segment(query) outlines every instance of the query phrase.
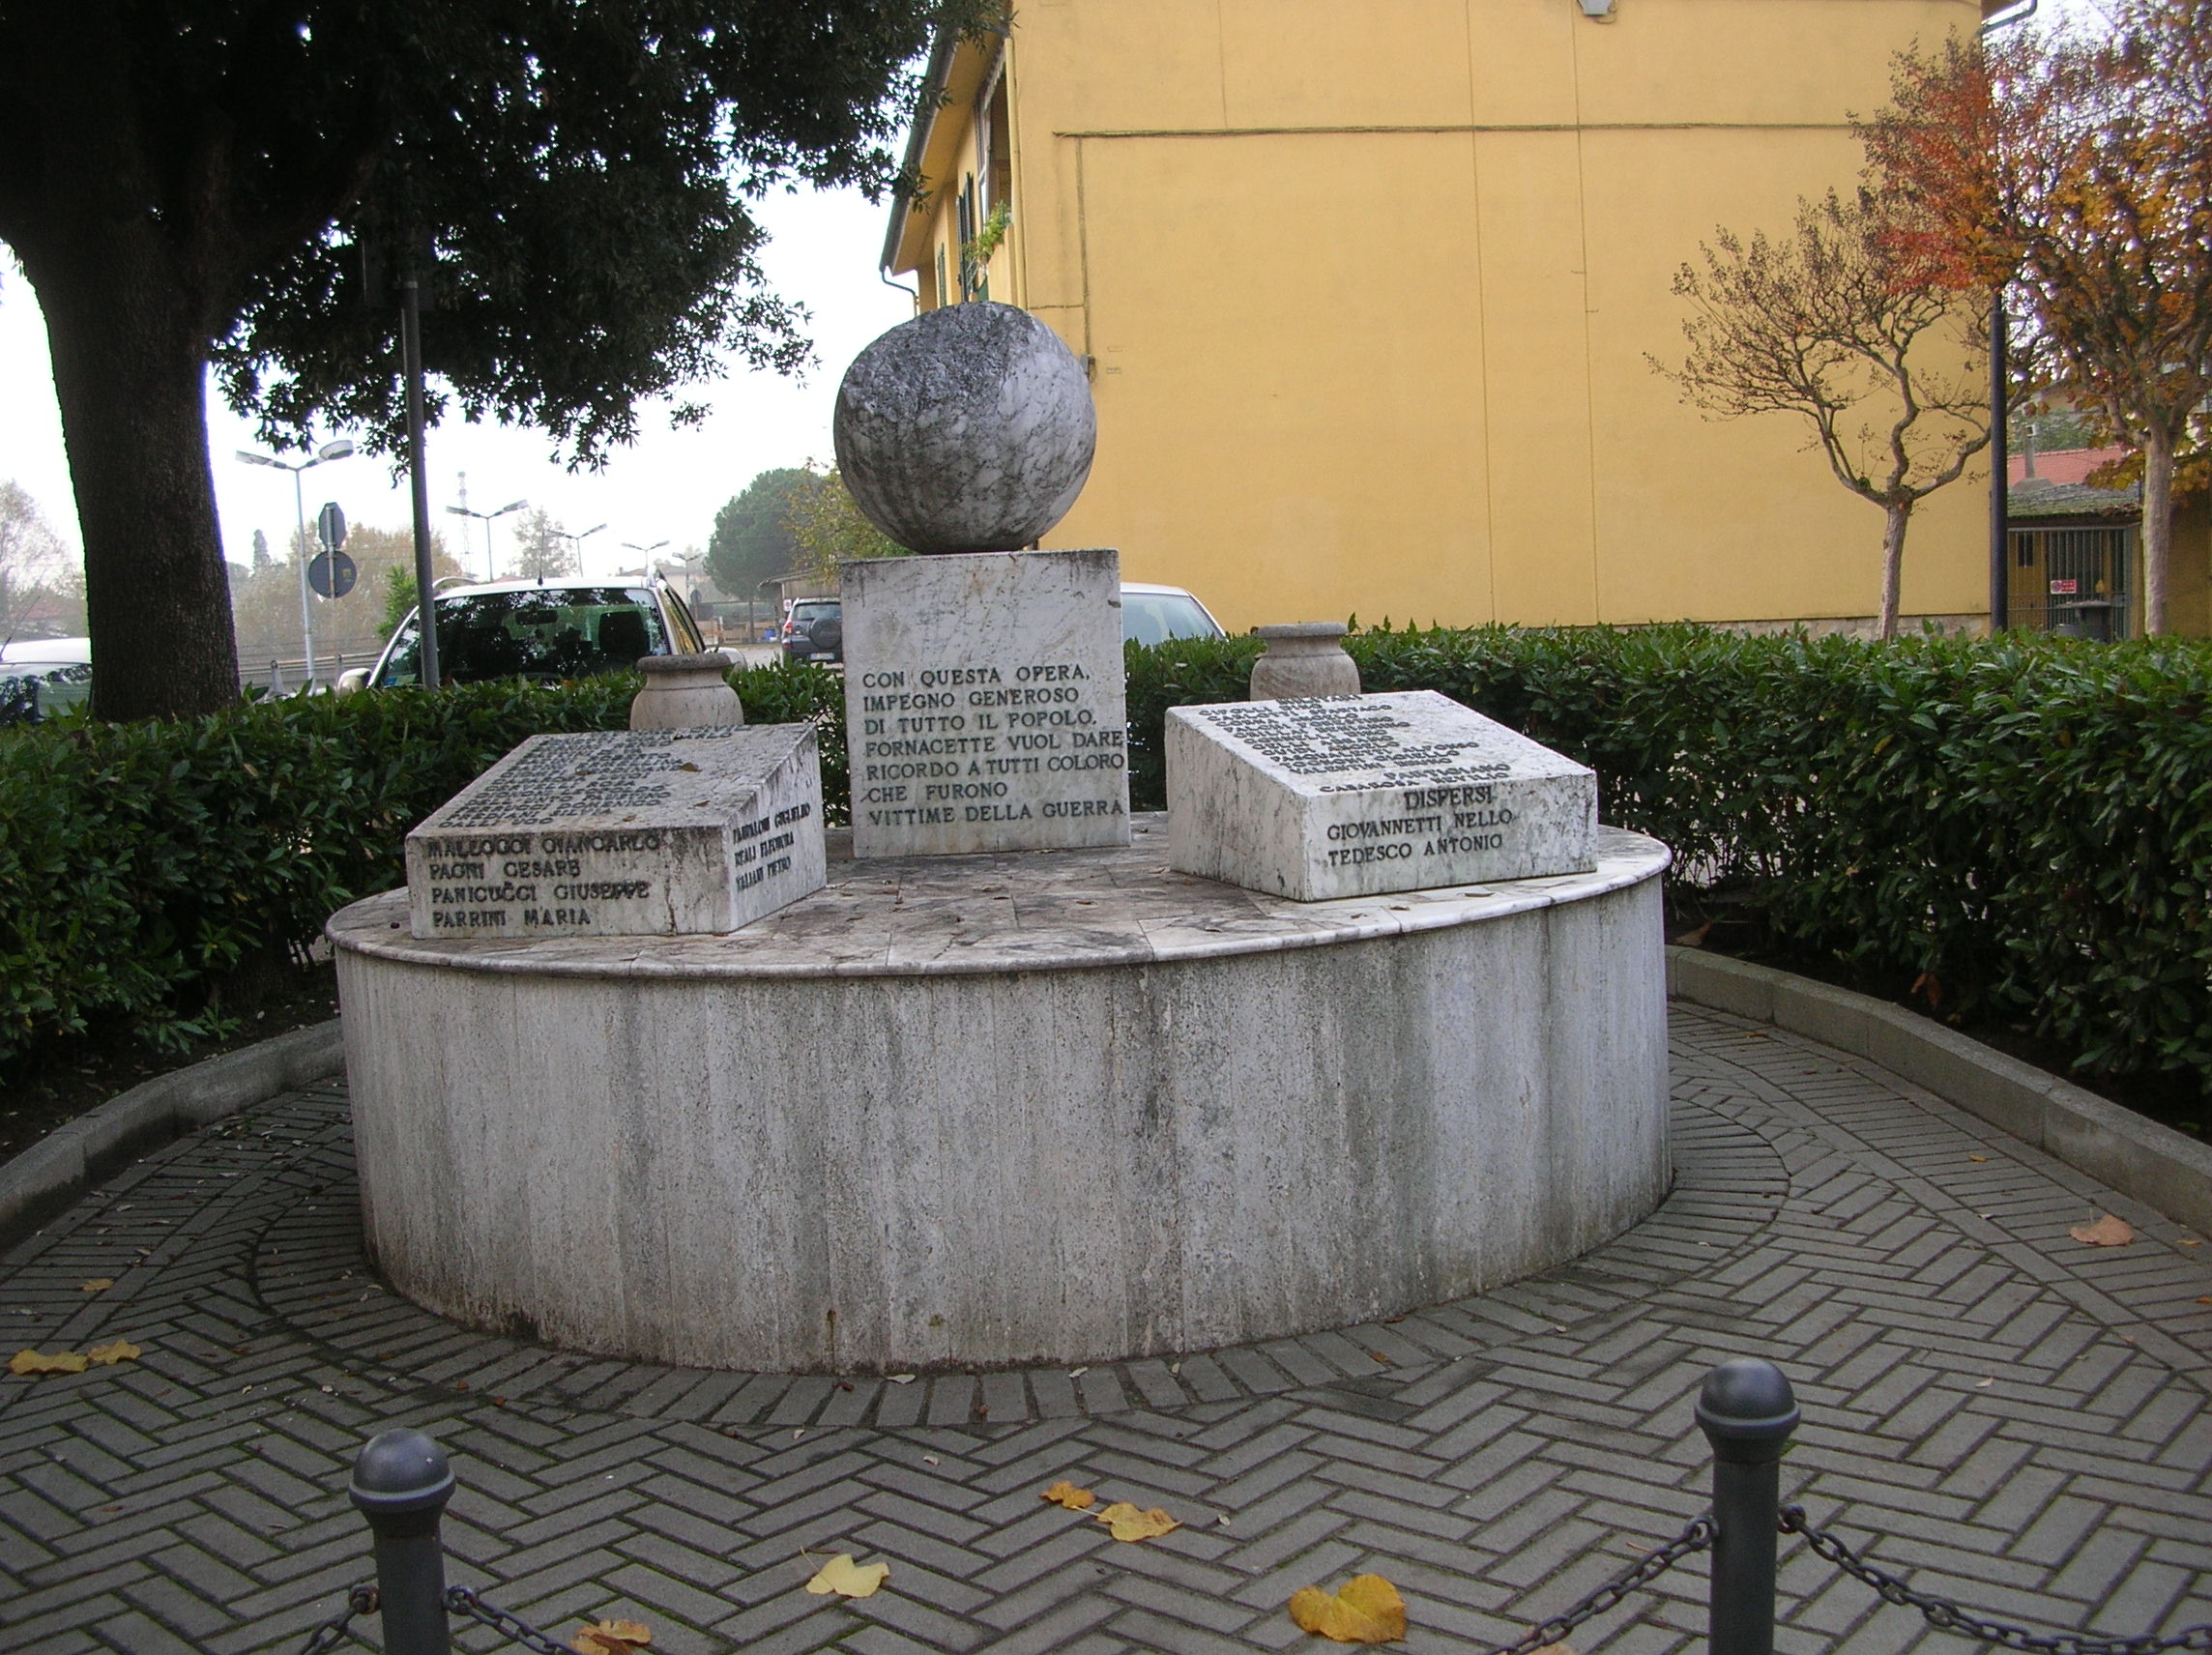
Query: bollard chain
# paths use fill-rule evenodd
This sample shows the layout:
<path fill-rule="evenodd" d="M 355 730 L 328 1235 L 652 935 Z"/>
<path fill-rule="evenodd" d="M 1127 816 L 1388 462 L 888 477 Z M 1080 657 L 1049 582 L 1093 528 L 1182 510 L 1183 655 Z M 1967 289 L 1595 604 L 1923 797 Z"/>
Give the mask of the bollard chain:
<path fill-rule="evenodd" d="M 449 1610 L 492 1628 L 509 1640 L 542 1655 L 575 1655 L 572 1646 L 561 1642 L 511 1614 L 486 1603 L 468 1587 L 448 1586 L 445 1601 Z"/>
<path fill-rule="evenodd" d="M 352 1586 L 347 1595 L 347 1608 L 343 1613 L 322 1623 L 313 1629 L 302 1648 L 301 1655 L 321 1655 L 353 1636 L 350 1623 L 356 1616 L 376 1611 L 379 1604 L 378 1590 L 374 1585 L 364 1583 Z"/>
<path fill-rule="evenodd" d="M 1813 1524 L 1801 1505 L 1788 1505 L 1780 1510 L 1781 1530 L 1802 1535 L 1812 1551 L 1878 1593 L 1885 1602 L 1918 1610 L 1930 1626 L 2033 1655 L 2155 1655 L 2173 1650 L 2212 1652 L 2212 1624 L 2199 1625 L 2168 1637 L 2150 1635 L 2106 1638 L 2081 1634 L 2039 1634 L 2008 1623 L 1981 1620 L 1960 1604 L 1913 1589 L 1899 1578 L 1863 1559 L 1844 1541 Z"/>
<path fill-rule="evenodd" d="M 1688 1524 L 1678 1536 L 1640 1559 L 1636 1564 L 1561 1612 L 1535 1625 L 1515 1643 L 1497 1647 L 1487 1655 L 1528 1655 L 1562 1640 L 1581 1624 L 1616 1606 L 1632 1592 L 1644 1586 L 1681 1559 L 1712 1547 L 1718 1527 L 1711 1516 L 1702 1516 Z"/>

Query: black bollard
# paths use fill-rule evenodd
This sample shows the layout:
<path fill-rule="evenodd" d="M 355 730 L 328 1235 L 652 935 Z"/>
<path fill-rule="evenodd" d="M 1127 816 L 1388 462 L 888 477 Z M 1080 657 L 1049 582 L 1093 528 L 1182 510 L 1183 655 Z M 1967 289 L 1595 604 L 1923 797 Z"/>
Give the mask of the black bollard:
<path fill-rule="evenodd" d="M 357 1456 L 349 1494 L 372 1528 L 386 1655 L 449 1655 L 450 1641 L 445 1602 L 445 1570 L 438 1524 L 455 1485 L 446 1453 L 426 1434 L 395 1429 L 376 1436 Z"/>
<path fill-rule="evenodd" d="M 1710 1564 L 1708 1655 L 1772 1655 L 1779 1521 L 1779 1462 L 1800 1416 L 1788 1379 L 1778 1368 L 1762 1359 L 1745 1358 L 1724 1363 L 1707 1374 L 1695 1413 L 1714 1451 L 1713 1504 L 1717 1533 Z"/>

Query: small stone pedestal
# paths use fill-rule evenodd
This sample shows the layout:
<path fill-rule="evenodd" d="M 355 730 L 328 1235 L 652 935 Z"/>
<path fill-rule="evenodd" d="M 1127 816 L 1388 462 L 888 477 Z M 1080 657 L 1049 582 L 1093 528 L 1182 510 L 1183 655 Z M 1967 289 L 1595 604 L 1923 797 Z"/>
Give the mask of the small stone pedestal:
<path fill-rule="evenodd" d="M 646 682 L 630 706 L 629 724 L 632 730 L 741 726 L 745 722 L 741 699 L 726 680 L 732 659 L 719 650 L 700 653 L 643 657 L 637 663 Z"/>
<path fill-rule="evenodd" d="M 841 565 L 855 855 L 862 857 L 1114 846 L 1129 842 L 1125 696 L 1118 552 L 1101 549 L 858 560 Z"/>
<path fill-rule="evenodd" d="M 1357 666 L 1340 645 L 1347 628 L 1338 623 L 1303 623 L 1259 626 L 1255 631 L 1266 644 L 1266 652 L 1253 665 L 1247 699 L 1258 701 L 1359 694 L 1362 687 Z"/>

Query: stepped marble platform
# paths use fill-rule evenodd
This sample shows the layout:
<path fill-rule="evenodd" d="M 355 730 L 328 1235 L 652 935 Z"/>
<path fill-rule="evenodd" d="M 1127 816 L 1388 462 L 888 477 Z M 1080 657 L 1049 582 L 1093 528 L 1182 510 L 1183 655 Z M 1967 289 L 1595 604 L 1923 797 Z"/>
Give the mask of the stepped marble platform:
<path fill-rule="evenodd" d="M 421 1304 L 472 1325 L 608 1355 L 750 1370 L 859 1373 L 1128 1359 L 1344 1325 L 1470 1294 L 1541 1270 L 1606 1241 L 1651 1211 L 1667 1190 L 1665 1014 L 1659 883 L 1668 852 L 1642 836 L 1601 828 L 1591 873 L 1304 904 L 1172 871 L 1164 816 L 1138 816 L 1127 848 L 853 860 L 847 832 L 830 834 L 828 885 L 764 919 L 723 936 L 416 941 L 399 891 L 363 900 L 334 916 L 368 1247 L 390 1281 Z"/>

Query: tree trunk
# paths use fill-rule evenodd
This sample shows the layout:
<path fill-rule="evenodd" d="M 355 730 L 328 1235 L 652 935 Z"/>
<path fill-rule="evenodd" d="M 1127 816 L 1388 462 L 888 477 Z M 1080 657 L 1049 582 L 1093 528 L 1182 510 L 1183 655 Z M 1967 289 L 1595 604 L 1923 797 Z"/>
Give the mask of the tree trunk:
<path fill-rule="evenodd" d="M 197 714 L 233 705 L 239 694 L 229 588 L 221 552 L 207 446 L 205 336 L 203 317 L 165 269 L 158 232 L 132 226 L 85 224 L 60 248 L 45 247 L 23 261 L 45 315 L 57 395 L 83 538 L 88 624 L 96 644 L 93 711 L 103 719 Z"/>
<path fill-rule="evenodd" d="M 1912 509 L 1912 502 L 1889 504 L 1885 508 L 1878 637 L 1885 642 L 1895 638 L 1899 622 L 1902 561 L 1908 520 Z"/>
<path fill-rule="evenodd" d="M 2155 428 L 2148 435 L 2143 451 L 2141 547 L 2143 581 L 2143 623 L 2145 635 L 2154 636 L 2166 633 L 2172 516 L 2171 497 L 2174 463 L 2174 435 L 2170 429 Z"/>

